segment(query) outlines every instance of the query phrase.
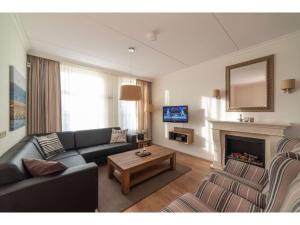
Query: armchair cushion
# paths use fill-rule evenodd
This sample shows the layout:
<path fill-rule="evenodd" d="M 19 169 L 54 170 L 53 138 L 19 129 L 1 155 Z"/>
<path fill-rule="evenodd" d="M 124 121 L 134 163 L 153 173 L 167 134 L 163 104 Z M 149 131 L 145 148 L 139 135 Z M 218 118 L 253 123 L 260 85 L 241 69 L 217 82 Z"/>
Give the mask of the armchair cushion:
<path fill-rule="evenodd" d="M 205 204 L 194 195 L 190 193 L 187 193 L 178 198 L 161 211 L 163 212 L 217 212 L 206 204 Z"/>
<path fill-rule="evenodd" d="M 214 209 L 218 212 L 261 212 L 264 210 L 247 200 L 229 191 L 224 188 L 206 180 L 204 180 L 200 186 L 198 191 L 197 191 L 196 195 L 199 199 L 210 207 Z"/>
<path fill-rule="evenodd" d="M 226 176 L 213 172 L 208 176 L 208 181 L 213 183 L 224 188 L 241 197 L 249 201 L 254 204 L 260 208 L 264 209 L 266 206 L 266 195 L 251 187 Z"/>
<path fill-rule="evenodd" d="M 262 186 L 263 188 L 268 182 L 268 171 L 263 168 L 259 167 L 246 163 L 235 160 L 228 160 L 226 165 L 224 169 L 224 171 L 232 175 L 242 178 L 251 182 Z"/>

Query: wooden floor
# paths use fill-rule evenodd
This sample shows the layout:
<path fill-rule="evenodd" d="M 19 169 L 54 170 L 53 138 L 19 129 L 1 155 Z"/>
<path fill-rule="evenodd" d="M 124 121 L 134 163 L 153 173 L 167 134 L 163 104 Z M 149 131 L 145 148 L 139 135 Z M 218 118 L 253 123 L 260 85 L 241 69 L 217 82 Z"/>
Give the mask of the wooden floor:
<path fill-rule="evenodd" d="M 193 169 L 187 173 L 156 192 L 152 194 L 136 204 L 124 211 L 127 212 L 158 212 L 170 203 L 175 199 L 185 193 L 188 192 L 194 193 L 197 189 L 201 180 L 210 172 L 210 166 L 211 162 L 198 158 L 194 157 L 181 153 L 177 152 L 177 163 L 181 164 L 186 165 Z"/>

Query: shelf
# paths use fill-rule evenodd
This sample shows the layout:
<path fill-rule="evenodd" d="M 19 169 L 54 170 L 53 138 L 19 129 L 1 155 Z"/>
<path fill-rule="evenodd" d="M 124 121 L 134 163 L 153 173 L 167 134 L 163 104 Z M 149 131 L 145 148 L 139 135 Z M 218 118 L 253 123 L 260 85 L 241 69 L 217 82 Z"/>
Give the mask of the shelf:
<path fill-rule="evenodd" d="M 192 144 L 193 142 L 194 130 L 189 128 L 184 128 L 176 127 L 175 126 L 174 131 L 169 131 L 169 140 L 171 140 L 179 142 L 186 144 Z"/>

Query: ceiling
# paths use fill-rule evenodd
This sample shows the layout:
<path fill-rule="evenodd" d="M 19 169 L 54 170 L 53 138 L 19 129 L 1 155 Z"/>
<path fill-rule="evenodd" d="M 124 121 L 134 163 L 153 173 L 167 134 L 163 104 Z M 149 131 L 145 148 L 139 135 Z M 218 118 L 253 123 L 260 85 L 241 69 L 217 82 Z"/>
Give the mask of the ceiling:
<path fill-rule="evenodd" d="M 31 48 L 30 52 L 38 54 L 46 54 L 108 69 L 133 74 L 138 76 L 151 78 L 178 70 L 263 42 L 295 31 L 300 30 L 300 13 L 222 13 L 166 13 L 63 13 L 59 14 L 47 13 L 29 13 L 17 15 L 29 40 Z M 150 41 L 145 38 L 146 34 L 154 29 L 159 33 L 156 41 Z M 127 50 L 131 45 L 136 48 L 135 54 L 130 54 Z"/>

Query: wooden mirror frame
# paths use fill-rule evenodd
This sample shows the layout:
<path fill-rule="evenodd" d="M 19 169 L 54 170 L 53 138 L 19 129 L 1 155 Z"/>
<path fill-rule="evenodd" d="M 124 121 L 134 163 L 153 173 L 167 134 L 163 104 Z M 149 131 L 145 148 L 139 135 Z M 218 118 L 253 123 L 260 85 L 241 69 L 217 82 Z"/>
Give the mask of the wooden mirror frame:
<path fill-rule="evenodd" d="M 269 55 L 264 57 L 258 58 L 244 62 L 232 65 L 226 67 L 226 111 L 229 112 L 274 112 L 274 55 Z M 264 60 L 267 64 L 267 79 L 266 77 L 267 84 L 267 88 L 266 92 L 267 98 L 267 106 L 265 107 L 230 107 L 230 74 L 231 70 L 237 68 L 242 67 L 261 62 L 264 62 Z"/>

